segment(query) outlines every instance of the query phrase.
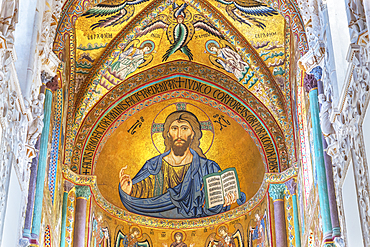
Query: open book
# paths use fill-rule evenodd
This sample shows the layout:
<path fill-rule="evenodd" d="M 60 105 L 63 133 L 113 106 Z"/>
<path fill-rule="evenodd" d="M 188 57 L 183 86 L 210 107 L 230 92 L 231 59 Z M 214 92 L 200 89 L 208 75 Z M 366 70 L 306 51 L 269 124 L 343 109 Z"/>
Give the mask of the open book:
<path fill-rule="evenodd" d="M 237 173 L 235 168 L 228 168 L 221 172 L 209 174 L 203 177 L 204 186 L 206 198 L 205 197 L 206 203 L 206 208 L 211 208 L 218 205 L 224 205 L 225 201 L 224 197 L 229 193 L 236 194 L 238 200 L 240 197 L 240 188 Z"/>

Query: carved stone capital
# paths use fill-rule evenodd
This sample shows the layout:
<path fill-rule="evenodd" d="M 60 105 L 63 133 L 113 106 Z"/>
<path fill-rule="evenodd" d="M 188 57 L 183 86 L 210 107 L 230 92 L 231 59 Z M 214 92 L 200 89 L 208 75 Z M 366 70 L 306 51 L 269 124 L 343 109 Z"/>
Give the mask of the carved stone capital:
<path fill-rule="evenodd" d="M 298 64 L 301 69 L 307 72 L 309 72 L 315 67 L 319 64 L 320 64 L 323 59 L 325 56 L 325 44 L 322 42 L 317 42 L 315 46 L 311 49 L 303 56 L 300 58 Z"/>
<path fill-rule="evenodd" d="M 294 179 L 294 178 L 286 182 L 285 183 L 286 187 L 289 191 L 291 195 L 292 195 L 296 194 L 297 184 Z"/>
<path fill-rule="evenodd" d="M 317 80 L 315 76 L 316 75 L 308 74 L 306 72 L 304 79 L 304 87 L 307 93 L 309 93 L 313 88 L 317 88 Z"/>
<path fill-rule="evenodd" d="M 269 190 L 269 194 L 273 201 L 278 200 L 282 200 L 284 197 L 285 188 L 285 184 L 270 184 Z"/>
<path fill-rule="evenodd" d="M 322 68 L 320 66 L 316 66 L 316 67 L 312 69 L 310 73 L 315 76 L 315 77 L 317 81 L 321 80 L 322 76 Z"/>
<path fill-rule="evenodd" d="M 83 198 L 87 200 L 88 200 L 91 194 L 91 192 L 89 186 L 83 186 L 77 185 L 75 186 L 76 194 L 76 198 Z"/>
<path fill-rule="evenodd" d="M 41 78 L 42 84 L 45 84 L 51 80 L 52 80 L 53 76 L 48 73 L 49 72 L 43 71 L 41 73 Z"/>
<path fill-rule="evenodd" d="M 46 83 L 46 87 L 52 91 L 53 92 L 59 89 L 60 87 L 59 88 L 58 78 L 56 74 L 52 79 L 53 80 L 51 80 Z"/>

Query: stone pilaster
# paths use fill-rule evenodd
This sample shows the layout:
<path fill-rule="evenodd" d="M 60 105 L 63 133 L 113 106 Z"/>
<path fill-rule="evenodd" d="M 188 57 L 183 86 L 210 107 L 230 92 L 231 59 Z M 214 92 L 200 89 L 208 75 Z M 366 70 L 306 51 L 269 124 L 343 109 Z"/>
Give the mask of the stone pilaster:
<path fill-rule="evenodd" d="M 295 235 L 295 239 L 296 247 L 300 247 L 301 246 L 300 229 L 298 215 L 298 207 L 296 191 L 297 187 L 297 184 L 293 178 L 285 183 L 286 186 L 292 196 L 293 206 L 294 227 Z"/>
<path fill-rule="evenodd" d="M 91 195 L 90 188 L 87 186 L 76 186 L 76 202 L 75 217 L 74 228 L 73 243 L 73 247 L 79 247 L 84 246 L 85 240 L 86 217 L 87 201 Z"/>
<path fill-rule="evenodd" d="M 74 186 L 75 185 L 66 180 L 65 179 L 64 184 L 63 202 L 62 207 L 62 219 L 61 234 L 60 243 L 60 247 L 64 247 L 65 245 L 66 223 L 67 210 L 68 204 L 67 206 L 68 199 L 68 195 L 70 191 Z"/>
<path fill-rule="evenodd" d="M 274 211 L 275 230 L 276 236 L 276 247 L 287 247 L 287 243 L 286 222 L 285 214 L 284 201 L 284 197 L 285 185 L 283 184 L 271 184 L 269 190 L 269 194 L 272 199 L 273 199 Z"/>

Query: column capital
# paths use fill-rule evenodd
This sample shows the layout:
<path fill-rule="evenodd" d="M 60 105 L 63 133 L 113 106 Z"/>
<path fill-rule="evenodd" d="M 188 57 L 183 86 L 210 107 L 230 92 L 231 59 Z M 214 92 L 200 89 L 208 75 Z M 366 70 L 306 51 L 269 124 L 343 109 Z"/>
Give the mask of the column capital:
<path fill-rule="evenodd" d="M 308 93 L 313 89 L 317 88 L 317 80 L 315 76 L 316 75 L 310 74 L 305 73 L 304 80 L 304 85 L 303 85 L 307 93 Z"/>
<path fill-rule="evenodd" d="M 58 78 L 56 74 L 51 80 L 46 83 L 46 87 L 53 92 L 59 89 L 59 87 Z"/>
<path fill-rule="evenodd" d="M 73 189 L 73 188 L 75 185 L 67 180 L 65 180 L 63 185 L 64 189 L 64 192 L 69 193 L 70 190 Z"/>
<path fill-rule="evenodd" d="M 46 86 L 46 88 L 53 92 L 60 88 L 59 87 L 58 79 L 57 75 L 53 76 L 48 73 L 49 72 L 43 71 L 41 73 L 41 79 L 42 83 Z"/>
<path fill-rule="evenodd" d="M 294 179 L 294 178 L 286 182 L 285 183 L 286 187 L 289 191 L 291 195 L 292 195 L 296 194 L 297 184 Z"/>
<path fill-rule="evenodd" d="M 90 189 L 88 186 L 83 186 L 77 185 L 75 186 L 76 194 L 76 198 L 86 198 L 84 199 L 88 200 L 91 194 Z"/>
<path fill-rule="evenodd" d="M 305 71 L 309 72 L 316 66 L 321 63 L 325 56 L 325 44 L 321 41 L 315 43 L 312 48 L 304 55 L 299 59 L 298 64 L 301 69 Z"/>
<path fill-rule="evenodd" d="M 314 75 L 316 80 L 318 81 L 321 80 L 322 76 L 322 70 L 321 66 L 317 66 L 311 70 L 310 74 Z"/>
<path fill-rule="evenodd" d="M 279 200 L 283 200 L 284 196 L 285 186 L 285 184 L 270 184 L 269 191 L 270 196 L 273 200 L 274 201 Z"/>

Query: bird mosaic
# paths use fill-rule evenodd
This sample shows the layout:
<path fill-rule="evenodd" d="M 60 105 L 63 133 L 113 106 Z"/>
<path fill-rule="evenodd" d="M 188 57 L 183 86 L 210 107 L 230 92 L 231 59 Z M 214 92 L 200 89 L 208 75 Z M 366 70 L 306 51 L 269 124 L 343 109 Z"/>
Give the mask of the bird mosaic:
<path fill-rule="evenodd" d="M 215 0 L 221 3 L 226 5 L 226 11 L 229 16 L 236 21 L 246 24 L 250 26 L 254 25 L 263 29 L 267 26 L 263 22 L 264 20 L 258 17 L 267 17 L 279 14 L 277 11 L 267 5 L 254 0 Z"/>
<path fill-rule="evenodd" d="M 203 30 L 212 35 L 221 39 L 223 39 L 223 35 L 211 24 L 202 16 L 196 13 L 193 17 L 189 10 L 185 9 L 188 5 L 185 3 L 179 6 L 175 2 L 172 7 L 174 13 L 168 16 L 163 14 L 158 16 L 135 35 L 139 37 L 146 35 L 146 34 L 158 29 L 165 29 L 166 31 L 167 37 L 171 44 L 171 45 L 163 56 L 161 61 L 166 61 L 171 55 L 178 51 L 180 51 L 186 55 L 191 60 L 193 59 L 193 55 L 188 45 L 189 41 L 193 38 L 195 31 L 202 29 Z"/>
<path fill-rule="evenodd" d="M 102 27 L 115 26 L 122 23 L 126 21 L 131 17 L 132 17 L 135 11 L 134 5 L 136 5 L 147 1 L 149 0 L 129 0 L 115 5 L 99 4 L 92 8 L 82 15 L 88 18 L 94 17 L 109 16 L 105 19 L 100 20 L 96 23 L 90 26 L 93 31 L 95 28 Z"/>

